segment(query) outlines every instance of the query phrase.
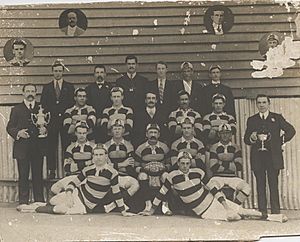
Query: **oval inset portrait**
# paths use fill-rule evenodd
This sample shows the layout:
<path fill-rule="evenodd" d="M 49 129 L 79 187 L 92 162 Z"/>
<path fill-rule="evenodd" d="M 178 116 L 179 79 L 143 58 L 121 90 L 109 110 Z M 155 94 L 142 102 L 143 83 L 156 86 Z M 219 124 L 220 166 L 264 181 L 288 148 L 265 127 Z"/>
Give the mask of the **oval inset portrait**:
<path fill-rule="evenodd" d="M 79 9 L 67 9 L 62 12 L 59 18 L 59 27 L 62 32 L 67 36 L 72 37 L 77 37 L 83 34 L 86 30 L 88 26 L 88 23 L 86 15 Z"/>
<path fill-rule="evenodd" d="M 18 66 L 20 67 L 28 65 L 32 59 L 34 55 L 34 50 L 33 46 L 29 40 L 25 38 L 22 38 L 16 37 L 7 41 L 3 49 L 3 52 L 5 60 L 9 63 L 14 66 Z"/>
<path fill-rule="evenodd" d="M 228 32 L 232 27 L 234 23 L 234 16 L 229 8 L 225 6 L 219 5 L 215 5 L 210 7 L 209 7 L 205 13 L 204 18 L 204 24 L 208 32 L 217 35 L 222 35 Z"/>

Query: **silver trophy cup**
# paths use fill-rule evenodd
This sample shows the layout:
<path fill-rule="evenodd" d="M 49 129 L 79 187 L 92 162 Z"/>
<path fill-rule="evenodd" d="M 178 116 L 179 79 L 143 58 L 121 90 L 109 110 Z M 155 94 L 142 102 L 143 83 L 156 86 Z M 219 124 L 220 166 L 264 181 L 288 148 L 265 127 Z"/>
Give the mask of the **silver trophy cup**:
<path fill-rule="evenodd" d="M 267 149 L 265 147 L 265 143 L 268 139 L 269 140 L 270 135 L 268 134 L 257 134 L 258 140 L 261 141 L 261 148 L 260 146 L 259 151 L 267 151 Z"/>
<path fill-rule="evenodd" d="M 39 109 L 37 114 L 35 114 L 31 113 L 31 119 L 34 125 L 38 128 L 39 132 L 38 138 L 43 138 L 47 137 L 48 133 L 46 127 L 49 124 L 50 120 L 50 112 L 44 113 L 43 110 L 44 110 L 41 105 L 39 105 Z"/>

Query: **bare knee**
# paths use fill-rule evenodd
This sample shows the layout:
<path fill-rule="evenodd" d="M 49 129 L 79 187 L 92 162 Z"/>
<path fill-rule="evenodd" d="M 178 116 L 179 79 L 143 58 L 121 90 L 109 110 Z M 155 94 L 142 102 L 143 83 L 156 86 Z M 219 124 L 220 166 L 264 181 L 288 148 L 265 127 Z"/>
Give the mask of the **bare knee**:
<path fill-rule="evenodd" d="M 148 179 L 148 175 L 146 173 L 142 172 L 140 174 L 139 172 L 138 178 L 140 181 L 147 180 Z"/>

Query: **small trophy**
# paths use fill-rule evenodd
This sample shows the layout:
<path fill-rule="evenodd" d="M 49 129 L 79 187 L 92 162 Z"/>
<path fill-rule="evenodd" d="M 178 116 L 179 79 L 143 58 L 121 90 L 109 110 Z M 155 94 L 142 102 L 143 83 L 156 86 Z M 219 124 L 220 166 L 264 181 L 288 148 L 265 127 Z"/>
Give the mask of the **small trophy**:
<path fill-rule="evenodd" d="M 257 136 L 259 140 L 260 140 L 262 145 L 261 144 L 261 148 L 259 148 L 259 151 L 267 151 L 267 150 L 264 145 L 264 144 L 268 139 L 268 134 L 258 134 Z"/>
<path fill-rule="evenodd" d="M 45 130 L 41 129 L 44 128 L 49 124 L 50 120 L 50 112 L 44 113 L 43 110 L 44 110 L 41 105 L 39 105 L 39 109 L 37 114 L 35 114 L 31 113 L 31 119 L 34 125 L 38 128 L 39 132 L 38 138 L 43 138 L 47 137 L 48 131 L 47 133 L 47 129 L 43 129 Z"/>

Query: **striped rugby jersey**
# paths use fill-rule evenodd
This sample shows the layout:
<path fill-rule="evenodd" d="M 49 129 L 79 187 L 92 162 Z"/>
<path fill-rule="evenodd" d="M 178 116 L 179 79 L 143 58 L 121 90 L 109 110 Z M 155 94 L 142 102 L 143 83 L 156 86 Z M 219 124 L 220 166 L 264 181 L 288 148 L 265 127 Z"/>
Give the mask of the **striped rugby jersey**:
<path fill-rule="evenodd" d="M 124 140 L 124 139 L 118 144 L 112 139 L 105 143 L 105 147 L 106 147 L 108 151 L 108 155 L 110 159 L 113 164 L 114 168 L 118 171 L 120 175 L 128 175 L 127 170 L 125 167 L 119 168 L 118 164 L 126 160 L 128 157 L 133 155 L 134 153 L 134 149 L 132 145 L 129 141 Z"/>
<path fill-rule="evenodd" d="M 72 123 L 72 120 L 75 119 L 79 122 L 80 121 L 86 121 L 89 128 L 89 133 L 91 132 L 96 123 L 96 115 L 95 110 L 92 106 L 86 105 L 82 107 L 79 107 L 75 105 L 74 106 L 70 108 L 65 111 L 63 124 L 68 130 Z M 74 129 L 72 132 L 68 132 L 70 133 L 74 133 L 75 129 L 75 126 Z"/>
<path fill-rule="evenodd" d="M 210 148 L 210 158 L 209 165 L 213 173 L 213 175 L 218 176 L 228 176 L 233 177 L 237 176 L 237 171 L 241 171 L 242 169 L 242 155 L 241 150 L 237 145 L 230 142 L 226 145 L 225 145 L 220 142 L 219 142 L 215 144 Z"/>
<path fill-rule="evenodd" d="M 205 115 L 202 122 L 203 126 L 203 136 L 207 138 L 207 142 L 207 143 L 212 144 L 213 144 L 219 141 L 218 137 L 216 137 L 212 140 L 208 140 L 208 135 L 210 130 L 213 129 L 217 131 L 220 125 L 223 124 L 228 124 L 231 126 L 232 132 L 234 135 L 236 132 L 236 122 L 235 118 L 231 115 L 230 115 L 225 112 L 223 112 L 219 114 L 212 112 L 212 113 Z"/>
<path fill-rule="evenodd" d="M 216 183 L 210 182 L 204 177 L 205 175 L 204 171 L 198 168 L 190 168 L 189 173 L 185 174 L 179 170 L 175 170 L 169 173 L 164 184 L 162 186 L 159 192 L 153 201 L 154 208 L 158 207 L 161 201 L 164 201 L 166 195 L 168 191 L 172 188 L 177 192 L 180 198 L 187 206 L 187 207 L 195 212 L 195 214 L 200 215 L 204 213 L 209 207 L 213 201 L 214 197 L 221 202 L 224 200 L 222 193 L 220 193 Z"/>
<path fill-rule="evenodd" d="M 203 128 L 202 129 L 201 115 L 197 112 L 190 108 L 186 110 L 184 110 L 180 108 L 178 108 L 178 109 L 172 112 L 171 113 L 169 116 L 168 126 L 170 130 L 171 133 L 174 134 L 181 135 L 181 124 L 184 120 L 185 118 L 189 117 L 194 125 L 195 133 L 196 131 L 197 135 L 201 132 Z"/>
<path fill-rule="evenodd" d="M 187 140 L 182 136 L 182 137 L 172 143 L 171 148 L 170 154 L 171 158 L 171 163 L 172 167 L 177 168 L 177 156 L 180 152 L 185 151 L 191 154 L 193 158 L 191 167 L 197 167 L 206 170 L 205 163 L 205 148 L 202 142 L 194 137 L 189 141 Z"/>
<path fill-rule="evenodd" d="M 117 109 L 116 108 L 112 106 L 103 110 L 103 113 L 101 119 L 101 126 L 103 126 L 107 131 L 109 134 L 109 130 L 111 126 L 111 122 L 114 120 L 119 119 L 124 121 L 125 127 L 125 135 L 127 135 L 131 132 L 133 125 L 133 112 L 131 108 L 123 106 Z"/>
<path fill-rule="evenodd" d="M 158 141 L 156 145 L 155 146 L 151 146 L 147 141 L 139 146 L 136 150 L 135 153 L 139 159 L 137 163 L 136 170 L 138 172 L 149 162 L 155 161 L 160 162 L 161 162 L 166 165 L 168 163 L 167 159 L 169 158 L 168 156 L 169 150 L 168 146 L 165 143 Z"/>
<path fill-rule="evenodd" d="M 107 164 L 99 170 L 95 165 L 85 167 L 77 177 L 67 185 L 66 191 L 72 191 L 77 188 L 79 191 L 79 197 L 83 203 L 86 207 L 88 211 L 93 209 L 96 205 L 100 204 L 103 198 L 111 191 L 114 199 L 118 207 L 121 211 L 125 210 L 124 200 L 120 191 L 118 180 L 118 172 L 110 165 Z M 85 179 L 87 179 L 85 183 L 81 184 Z"/>
<path fill-rule="evenodd" d="M 87 164 L 86 163 L 92 159 L 92 152 L 95 145 L 94 143 L 88 141 L 83 144 L 79 144 L 78 142 L 71 143 L 67 148 L 64 155 L 65 159 L 64 160 L 64 170 L 67 174 L 68 175 L 80 172 L 83 168 L 87 166 Z"/>

